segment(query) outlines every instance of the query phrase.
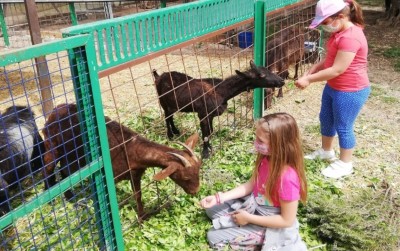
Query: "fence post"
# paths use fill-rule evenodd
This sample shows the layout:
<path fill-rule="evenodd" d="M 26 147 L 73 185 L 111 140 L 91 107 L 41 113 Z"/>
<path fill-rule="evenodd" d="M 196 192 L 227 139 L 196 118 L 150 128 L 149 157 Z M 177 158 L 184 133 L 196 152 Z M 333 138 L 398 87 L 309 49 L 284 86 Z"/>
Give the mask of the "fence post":
<path fill-rule="evenodd" d="M 257 0 L 255 4 L 254 19 L 255 30 L 254 39 L 254 58 L 256 66 L 264 66 L 265 64 L 266 35 L 266 15 L 265 0 Z M 262 117 L 263 112 L 264 88 L 258 88 L 254 90 L 253 99 L 253 105 L 254 109 L 253 114 L 254 120 Z"/>
<path fill-rule="evenodd" d="M 0 4 L 0 27 L 4 38 L 4 42 L 6 46 L 10 46 L 9 38 L 6 24 L 5 20 L 4 13 L 2 6 L 4 4 Z"/>
<path fill-rule="evenodd" d="M 91 36 L 87 46 L 73 49 L 69 54 L 70 63 L 79 115 L 83 124 L 81 124 L 81 132 L 87 132 L 82 135 L 85 152 L 89 153 L 86 157 L 86 162 L 89 163 L 100 155 L 96 146 L 101 145 L 101 155 L 104 168 L 94 173 L 92 177 L 91 187 L 94 194 L 93 198 L 95 209 L 100 238 L 103 242 L 104 248 L 100 246 L 100 250 L 124 250 L 123 237 L 122 233 L 115 187 L 110 154 L 104 116 L 98 77 L 95 65 L 97 64 L 93 37 Z M 96 138 L 96 134 L 94 130 L 93 124 L 97 124 L 97 128 L 100 139 Z M 95 114 L 95 121 L 93 121 L 93 114 Z M 97 140 L 95 144 L 89 143 Z"/>
<path fill-rule="evenodd" d="M 71 20 L 72 25 L 78 25 L 78 19 L 77 17 L 74 3 L 69 3 L 69 8 Z"/>
<path fill-rule="evenodd" d="M 49 75 L 49 71 L 47 63 L 45 56 L 35 58 L 35 59 L 39 81 L 40 90 L 42 102 L 43 115 L 47 118 L 53 109 L 51 86 Z M 40 30 L 39 20 L 36 7 L 35 0 L 25 0 L 25 7 L 27 15 L 31 39 L 33 45 L 42 43 L 42 40 Z"/>

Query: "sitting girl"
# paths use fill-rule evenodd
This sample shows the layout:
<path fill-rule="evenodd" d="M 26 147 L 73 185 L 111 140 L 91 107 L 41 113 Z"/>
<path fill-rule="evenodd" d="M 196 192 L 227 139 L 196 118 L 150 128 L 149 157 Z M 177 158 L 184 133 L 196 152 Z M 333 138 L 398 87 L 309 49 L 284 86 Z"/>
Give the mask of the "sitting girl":
<path fill-rule="evenodd" d="M 228 246 L 233 250 L 286 250 L 294 251 L 307 249 L 299 234 L 299 225 L 296 217 L 299 201 L 305 203 L 307 195 L 307 186 L 303 161 L 303 155 L 299 131 L 296 121 L 291 115 L 284 113 L 275 113 L 263 117 L 256 123 L 256 139 L 253 145 L 258 153 L 253 174 L 250 180 L 227 192 L 220 192 L 204 198 L 200 201 L 201 206 L 206 209 L 206 213 L 213 221 L 213 228 L 209 230 L 207 236 L 210 246 L 214 249 L 223 250 Z"/>

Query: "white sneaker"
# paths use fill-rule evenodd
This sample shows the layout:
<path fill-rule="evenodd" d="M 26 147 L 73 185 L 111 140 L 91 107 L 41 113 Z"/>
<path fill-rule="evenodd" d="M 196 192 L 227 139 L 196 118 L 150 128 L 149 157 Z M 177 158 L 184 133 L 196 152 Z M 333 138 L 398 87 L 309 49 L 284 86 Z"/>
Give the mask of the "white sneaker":
<path fill-rule="evenodd" d="M 315 159 L 328 160 L 332 160 L 336 159 L 334 150 L 326 151 L 323 149 L 321 148 L 309 154 L 304 156 L 305 159 L 313 160 Z"/>
<path fill-rule="evenodd" d="M 344 176 L 349 175 L 353 172 L 353 167 L 352 162 L 347 163 L 340 160 L 336 160 L 336 161 L 330 164 L 327 168 L 323 169 L 321 173 L 326 177 L 331 178 L 333 178 L 337 179 Z"/>

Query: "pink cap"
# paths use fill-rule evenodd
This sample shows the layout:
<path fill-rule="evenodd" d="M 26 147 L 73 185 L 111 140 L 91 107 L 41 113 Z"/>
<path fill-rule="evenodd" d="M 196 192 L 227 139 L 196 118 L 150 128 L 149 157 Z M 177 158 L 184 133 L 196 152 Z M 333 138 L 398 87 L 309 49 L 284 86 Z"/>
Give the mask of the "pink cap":
<path fill-rule="evenodd" d="M 309 28 L 316 28 L 322 22 L 327 18 L 335 14 L 340 11 L 345 7 L 346 7 L 346 3 L 342 0 L 319 0 L 316 6 L 316 15 Z"/>

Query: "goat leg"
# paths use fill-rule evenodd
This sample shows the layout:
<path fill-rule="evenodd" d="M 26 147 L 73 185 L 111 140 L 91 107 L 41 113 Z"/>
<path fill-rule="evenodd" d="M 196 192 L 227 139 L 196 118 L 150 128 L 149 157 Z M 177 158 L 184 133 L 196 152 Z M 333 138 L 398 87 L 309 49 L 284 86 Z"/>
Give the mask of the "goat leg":
<path fill-rule="evenodd" d="M 45 186 L 45 191 L 56 184 L 56 177 L 54 173 L 55 168 L 56 164 L 55 160 L 56 156 L 56 150 L 52 151 L 45 152 L 43 158 L 44 162 L 43 175 Z"/>
<path fill-rule="evenodd" d="M 203 143 L 202 158 L 206 159 L 209 158 L 212 152 L 212 147 L 210 143 L 210 135 L 211 135 L 213 130 L 212 125 L 213 117 L 210 118 L 211 114 L 209 117 L 202 117 L 204 118 L 199 120 L 201 121 L 200 124 L 202 133 Z"/>
<path fill-rule="evenodd" d="M 283 92 L 282 88 L 280 88 L 278 89 L 278 93 L 277 97 L 282 98 L 283 96 Z"/>
<path fill-rule="evenodd" d="M 8 198 L 9 198 L 8 189 L 8 184 L 4 179 L 0 177 L 0 217 L 11 211 L 10 204 Z"/>
<path fill-rule="evenodd" d="M 69 170 L 69 166 L 65 166 L 60 170 L 61 174 L 61 180 L 65 179 L 65 178 L 69 177 L 72 172 L 73 171 Z M 65 198 L 69 201 L 71 201 L 75 196 L 75 195 L 70 188 L 69 190 L 65 191 L 64 194 Z"/>
<path fill-rule="evenodd" d="M 140 223 L 145 217 L 145 213 L 142 201 L 141 186 L 141 178 L 144 172 L 144 170 L 138 169 L 140 170 L 131 171 L 131 186 L 133 185 L 132 190 L 133 188 L 134 195 L 136 202 L 137 206 L 137 210 L 139 221 Z"/>
<path fill-rule="evenodd" d="M 178 129 L 176 127 L 174 123 L 173 116 L 174 115 L 170 115 L 166 117 L 167 134 L 168 138 L 171 139 L 175 136 L 173 135 L 180 135 L 180 133 Z"/>
<path fill-rule="evenodd" d="M 44 166 L 44 160 L 43 156 L 46 151 L 42 137 L 38 134 L 37 139 L 34 146 L 32 156 L 33 159 L 31 159 L 34 169 L 31 171 L 36 171 L 42 169 Z"/>
<path fill-rule="evenodd" d="M 296 62 L 295 67 L 295 72 L 294 79 L 297 79 L 298 77 L 299 63 L 300 62 Z"/>

